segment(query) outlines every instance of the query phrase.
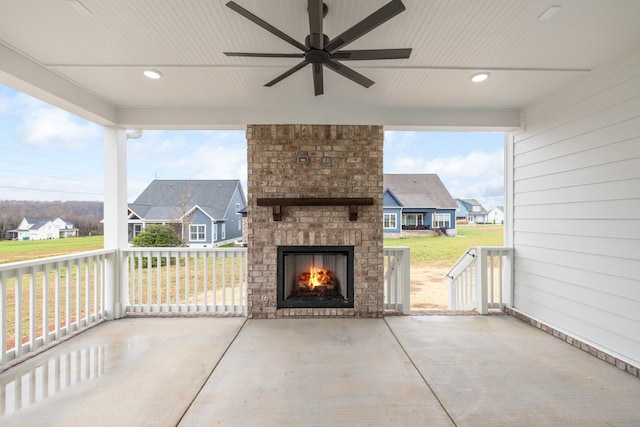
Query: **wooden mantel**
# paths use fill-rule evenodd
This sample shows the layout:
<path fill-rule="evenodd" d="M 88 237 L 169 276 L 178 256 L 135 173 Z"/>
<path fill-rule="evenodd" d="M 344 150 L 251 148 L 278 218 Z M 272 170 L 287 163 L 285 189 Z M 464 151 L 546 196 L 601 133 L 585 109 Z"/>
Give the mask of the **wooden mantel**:
<path fill-rule="evenodd" d="M 357 221 L 358 211 L 358 206 L 372 206 L 375 200 L 371 197 L 364 197 L 362 198 L 257 198 L 257 206 L 273 206 L 273 217 L 274 221 L 282 221 L 282 208 L 285 206 L 349 206 L 349 221 Z"/>

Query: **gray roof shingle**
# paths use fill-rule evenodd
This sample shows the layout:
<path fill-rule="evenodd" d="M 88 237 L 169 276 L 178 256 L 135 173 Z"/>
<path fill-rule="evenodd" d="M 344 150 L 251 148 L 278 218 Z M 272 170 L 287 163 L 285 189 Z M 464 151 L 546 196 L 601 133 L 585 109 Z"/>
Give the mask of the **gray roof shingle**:
<path fill-rule="evenodd" d="M 421 208 L 457 209 L 457 204 L 444 185 L 437 174 L 384 174 L 383 185 L 385 189 L 389 189 L 397 197 L 404 207 Z"/>
<path fill-rule="evenodd" d="M 240 184 L 240 180 L 154 180 L 150 184 L 129 207 L 136 215 L 147 220 L 178 220 L 184 214 L 197 205 L 207 214 L 217 220 L 224 219 L 224 215 L 236 189 Z"/>

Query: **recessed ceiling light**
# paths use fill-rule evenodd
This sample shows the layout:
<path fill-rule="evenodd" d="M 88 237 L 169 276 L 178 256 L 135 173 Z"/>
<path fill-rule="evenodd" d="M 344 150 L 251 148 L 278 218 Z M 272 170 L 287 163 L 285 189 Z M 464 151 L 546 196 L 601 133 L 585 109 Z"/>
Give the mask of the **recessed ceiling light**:
<path fill-rule="evenodd" d="M 555 6 L 550 6 L 545 12 L 538 17 L 538 21 L 546 21 L 548 20 L 558 12 L 561 8 L 561 6 L 553 5 Z"/>
<path fill-rule="evenodd" d="M 151 79 L 159 79 L 162 77 L 162 73 L 158 71 L 153 69 L 148 69 L 150 70 L 145 70 L 144 73 L 145 76 Z"/>
<path fill-rule="evenodd" d="M 480 82 L 484 81 L 489 78 L 489 73 L 487 72 L 480 72 L 482 73 L 477 73 L 471 76 L 472 83 L 473 82 Z"/>

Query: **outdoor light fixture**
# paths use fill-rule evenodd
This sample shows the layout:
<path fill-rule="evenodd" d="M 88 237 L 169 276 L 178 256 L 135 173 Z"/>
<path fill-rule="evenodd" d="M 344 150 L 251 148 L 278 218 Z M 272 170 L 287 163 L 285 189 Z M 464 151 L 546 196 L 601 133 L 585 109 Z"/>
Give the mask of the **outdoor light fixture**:
<path fill-rule="evenodd" d="M 145 70 L 144 73 L 145 76 L 151 79 L 159 79 L 162 77 L 162 73 L 154 69 L 148 69 L 150 70 Z"/>
<path fill-rule="evenodd" d="M 471 76 L 471 81 L 476 83 L 479 82 L 485 81 L 489 77 L 489 73 L 487 72 L 479 72 L 481 73 L 477 73 Z"/>

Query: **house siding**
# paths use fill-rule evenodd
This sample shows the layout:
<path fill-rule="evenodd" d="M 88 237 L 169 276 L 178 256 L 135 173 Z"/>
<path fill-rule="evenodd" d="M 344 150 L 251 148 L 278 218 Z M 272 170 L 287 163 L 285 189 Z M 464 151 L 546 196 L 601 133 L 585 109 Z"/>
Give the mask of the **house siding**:
<path fill-rule="evenodd" d="M 513 144 L 507 151 L 508 173 L 513 175 L 513 195 L 506 212 L 513 234 L 509 237 L 515 249 L 514 278 L 514 308 L 520 312 L 632 364 L 640 367 L 640 168 L 640 52 L 636 52 L 618 61 L 593 71 L 578 83 L 524 111 L 523 116 L 524 131 L 509 136 Z"/>
<path fill-rule="evenodd" d="M 212 222 L 211 218 L 204 213 L 199 209 L 195 209 L 190 215 L 188 220 L 188 224 L 185 231 L 185 236 L 188 244 L 197 246 L 198 245 L 208 245 L 212 244 L 212 228 L 217 225 Z M 190 241 L 190 225 L 205 225 L 205 241 Z"/>
<path fill-rule="evenodd" d="M 386 190 L 383 195 L 383 218 L 385 214 L 396 214 L 396 228 L 384 228 L 384 222 L 383 225 L 383 229 L 384 233 L 401 233 L 402 215 L 402 209 L 399 205 L 396 199 Z"/>
<path fill-rule="evenodd" d="M 242 229 L 242 214 L 236 212 L 235 206 L 237 202 L 242 210 L 246 206 L 246 202 L 239 188 L 234 193 L 226 212 L 225 216 L 226 220 L 225 240 L 229 240 L 242 239 L 243 234 Z M 220 237 L 221 230 L 219 230 L 218 236 Z"/>

